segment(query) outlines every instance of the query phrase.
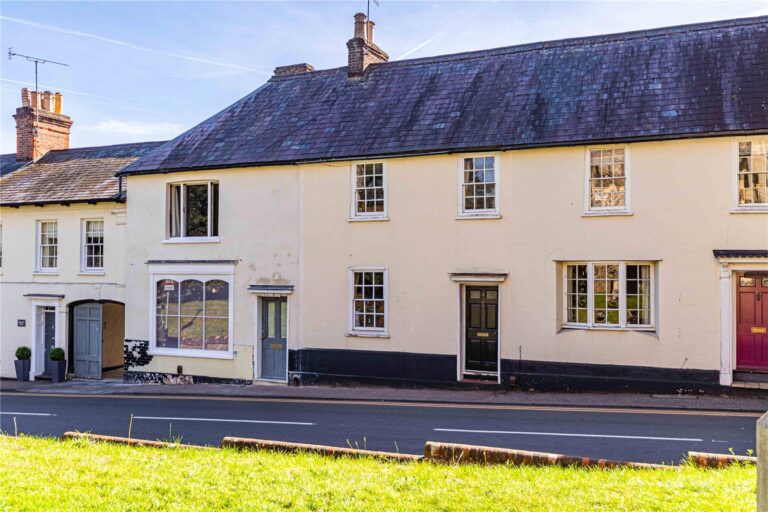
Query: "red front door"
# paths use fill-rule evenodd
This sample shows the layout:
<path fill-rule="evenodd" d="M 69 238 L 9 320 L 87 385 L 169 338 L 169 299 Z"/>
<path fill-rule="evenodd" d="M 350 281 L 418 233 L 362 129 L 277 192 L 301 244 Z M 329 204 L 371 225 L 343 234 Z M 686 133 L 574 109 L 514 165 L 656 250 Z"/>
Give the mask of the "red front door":
<path fill-rule="evenodd" d="M 737 369 L 748 370 L 768 371 L 768 273 L 748 273 L 738 278 L 737 295 Z"/>

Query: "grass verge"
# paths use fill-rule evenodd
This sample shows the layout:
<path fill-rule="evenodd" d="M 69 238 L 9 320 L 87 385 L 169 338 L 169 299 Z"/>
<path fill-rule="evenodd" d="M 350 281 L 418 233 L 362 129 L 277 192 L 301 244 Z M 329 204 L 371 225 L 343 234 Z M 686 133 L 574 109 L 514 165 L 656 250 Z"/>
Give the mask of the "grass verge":
<path fill-rule="evenodd" d="M 583 511 L 705 511 L 753 510 L 756 490 L 756 467 L 738 465 L 713 471 L 684 465 L 679 471 L 632 470 L 628 469 L 608 470 L 576 468 L 507 466 L 448 466 L 429 463 L 396 463 L 346 458 L 334 459 L 315 455 L 223 450 L 179 450 L 94 443 L 84 440 L 62 442 L 52 439 L 0 436 L 0 510 L 76 510 L 80 511 L 135 510 L 321 510 L 464 511 L 468 510 Z"/>

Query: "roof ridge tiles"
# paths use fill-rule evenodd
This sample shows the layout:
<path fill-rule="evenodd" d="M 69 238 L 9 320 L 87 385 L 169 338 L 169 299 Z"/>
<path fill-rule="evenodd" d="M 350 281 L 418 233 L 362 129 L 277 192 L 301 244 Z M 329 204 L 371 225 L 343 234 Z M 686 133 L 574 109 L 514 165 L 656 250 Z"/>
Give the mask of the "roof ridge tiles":
<path fill-rule="evenodd" d="M 762 24 L 768 22 L 768 14 L 762 16 L 686 24 L 604 34 L 541 41 L 477 50 L 376 63 L 371 64 L 371 69 L 386 67 L 395 67 L 425 64 L 432 64 L 465 60 L 510 54 L 522 53 L 547 49 L 552 49 L 632 41 L 640 39 L 648 39 L 683 33 L 691 33 Z M 310 79 L 316 77 L 338 73 L 346 73 L 347 66 L 333 68 L 321 69 L 310 72 L 291 75 L 274 76 L 268 81 L 280 81 Z"/>

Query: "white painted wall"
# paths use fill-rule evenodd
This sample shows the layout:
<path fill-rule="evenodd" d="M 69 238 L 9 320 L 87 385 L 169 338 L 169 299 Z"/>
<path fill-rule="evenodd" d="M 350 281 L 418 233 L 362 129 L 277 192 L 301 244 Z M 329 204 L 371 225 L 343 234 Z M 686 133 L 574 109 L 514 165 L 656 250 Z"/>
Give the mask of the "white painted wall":
<path fill-rule="evenodd" d="M 573 362 L 702 369 L 720 369 L 720 270 L 711 250 L 722 248 L 768 248 L 768 213 L 733 214 L 734 138 L 719 138 L 630 144 L 632 216 L 584 217 L 585 147 L 511 151 L 500 154 L 500 219 L 457 220 L 457 155 L 388 159 L 388 222 L 349 222 L 351 164 L 347 162 L 266 168 L 250 168 L 131 177 L 127 180 L 129 194 L 126 338 L 148 340 L 149 291 L 146 261 L 164 259 L 238 259 L 235 277 L 235 360 L 156 357 L 146 370 L 176 373 L 176 365 L 184 364 L 184 373 L 222 377 L 253 378 L 254 298 L 245 290 L 249 284 L 296 284 L 296 291 L 291 300 L 291 348 L 307 347 L 456 354 L 458 342 L 458 285 L 448 277 L 453 272 L 508 272 L 501 289 L 502 358 Z M 655 333 L 566 330 L 560 328 L 560 274 L 557 262 L 567 260 L 658 260 L 658 328 Z M 217 179 L 221 187 L 221 242 L 212 244 L 164 244 L 165 183 L 186 180 Z M 386 266 L 389 270 L 389 338 L 347 337 L 348 266 Z"/>
<path fill-rule="evenodd" d="M 293 166 L 269 169 L 240 169 L 129 177 L 126 181 L 129 198 L 128 223 L 127 278 L 126 339 L 149 340 L 149 316 L 154 307 L 150 302 L 149 278 L 147 262 L 151 260 L 238 260 L 234 276 L 234 328 L 233 335 L 234 355 L 232 359 L 214 359 L 177 356 L 155 356 L 151 363 L 135 370 L 176 373 L 178 364 L 182 366 L 184 374 L 228 378 L 252 379 L 254 374 L 255 315 L 256 298 L 246 290 L 250 284 L 296 284 L 299 280 L 299 232 L 300 228 L 299 173 Z M 218 180 L 220 192 L 220 243 L 164 243 L 166 220 L 166 188 L 168 183 L 208 179 Z M 299 309 L 297 301 L 290 301 L 291 332 L 298 332 Z M 299 340 L 289 340 L 292 346 Z"/>

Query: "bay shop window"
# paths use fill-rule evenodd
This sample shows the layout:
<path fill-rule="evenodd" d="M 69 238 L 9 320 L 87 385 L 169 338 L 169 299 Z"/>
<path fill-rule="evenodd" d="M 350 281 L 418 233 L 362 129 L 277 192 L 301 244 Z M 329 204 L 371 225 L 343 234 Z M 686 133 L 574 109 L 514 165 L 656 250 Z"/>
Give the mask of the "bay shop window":
<path fill-rule="evenodd" d="M 151 346 L 155 353 L 212 357 L 225 357 L 232 354 L 232 284 L 231 275 L 153 275 L 152 320 L 154 324 Z"/>
<path fill-rule="evenodd" d="M 654 292 L 654 265 L 649 262 L 574 262 L 563 264 L 564 294 L 564 327 L 589 328 L 610 328 L 648 330 L 653 330 L 655 306 Z"/>

